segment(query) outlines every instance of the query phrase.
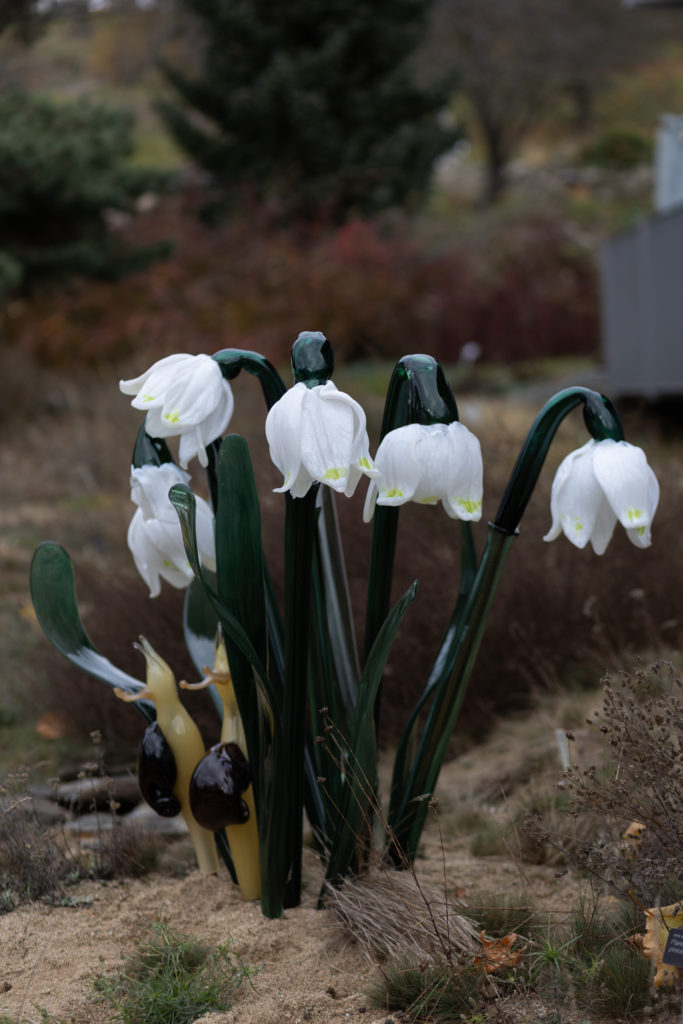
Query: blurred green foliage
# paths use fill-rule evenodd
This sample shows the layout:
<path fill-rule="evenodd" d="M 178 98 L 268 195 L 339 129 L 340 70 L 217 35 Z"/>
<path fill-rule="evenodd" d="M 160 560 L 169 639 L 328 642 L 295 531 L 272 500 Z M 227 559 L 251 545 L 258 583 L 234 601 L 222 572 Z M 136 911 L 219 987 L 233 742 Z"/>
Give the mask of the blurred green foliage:
<path fill-rule="evenodd" d="M 584 164 L 610 170 L 626 170 L 652 161 L 653 153 L 653 144 L 650 138 L 632 130 L 614 128 L 604 132 L 581 151 L 581 160 Z"/>
<path fill-rule="evenodd" d="M 248 199 L 265 202 L 286 218 L 309 220 L 323 218 L 339 223 L 354 215 L 370 215 L 389 207 L 414 207 L 425 194 L 435 159 L 457 140 L 457 131 L 442 120 L 448 96 L 441 86 L 417 86 L 409 64 L 423 33 L 430 0 L 308 0 L 294 4 L 270 4 L 265 0 L 183 0 L 184 6 L 195 15 L 206 43 L 200 70 L 193 76 L 166 62 L 162 68 L 182 103 L 163 101 L 158 107 L 175 139 L 233 204 Z"/>
<path fill-rule="evenodd" d="M 127 161 L 133 149 L 132 118 L 127 111 L 89 102 L 57 102 L 12 88 L 0 97 L 0 297 L 21 284 L 29 288 L 37 279 L 78 274 L 112 279 L 142 267 L 169 250 L 167 244 L 134 247 L 125 244 L 110 227 L 110 212 L 134 212 L 136 199 L 146 192 L 162 188 L 168 177 L 157 172 L 128 166 Z"/>

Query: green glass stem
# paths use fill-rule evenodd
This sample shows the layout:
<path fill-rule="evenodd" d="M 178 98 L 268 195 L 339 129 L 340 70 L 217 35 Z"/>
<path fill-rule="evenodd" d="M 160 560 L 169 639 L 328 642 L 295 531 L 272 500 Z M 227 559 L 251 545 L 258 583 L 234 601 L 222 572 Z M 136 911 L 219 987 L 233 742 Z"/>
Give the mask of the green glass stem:
<path fill-rule="evenodd" d="M 513 470 L 494 522 L 490 524 L 486 547 L 460 616 L 457 611 L 452 619 L 420 706 L 424 704 L 432 680 L 434 696 L 419 746 L 404 787 L 394 784 L 389 816 L 389 858 L 401 866 L 414 858 L 424 824 L 429 800 L 434 791 L 445 755 L 449 738 L 458 716 L 480 644 L 489 610 L 507 554 L 536 483 L 551 443 L 561 422 L 572 409 L 583 403 L 585 424 L 594 439 L 623 439 L 623 430 L 616 410 L 608 398 L 587 388 L 575 387 L 560 391 L 544 405 L 533 423 Z M 440 681 L 436 680 L 437 665 L 443 675 Z"/>
<path fill-rule="evenodd" d="M 373 643 L 389 611 L 399 519 L 399 508 L 376 506 L 374 511 L 370 561 L 368 576 L 368 589 L 364 641 L 364 661 L 366 660 Z"/>
<path fill-rule="evenodd" d="M 421 354 L 403 356 L 394 368 L 387 392 L 380 439 L 392 430 L 410 423 L 432 424 L 437 423 L 448 423 L 458 420 L 457 404 L 440 365 L 433 357 Z M 391 606 L 391 594 L 399 515 L 399 508 L 376 506 L 374 516 L 367 596 L 364 642 L 365 661 Z M 381 688 L 376 695 L 375 717 L 377 728 L 379 724 L 381 697 Z"/>
<path fill-rule="evenodd" d="M 236 378 L 242 369 L 258 378 L 268 408 L 272 407 L 282 396 L 287 390 L 278 372 L 266 358 L 256 352 L 245 350 L 228 348 L 216 352 L 212 357 L 219 365 L 225 378 L 229 380 Z"/>
<path fill-rule="evenodd" d="M 395 809 L 401 801 L 415 755 L 417 727 L 423 710 L 439 685 L 443 685 L 453 670 L 462 620 L 477 572 L 477 559 L 470 522 L 460 521 L 461 547 L 461 567 L 459 591 L 452 614 L 446 629 L 431 671 L 421 695 L 414 707 L 403 731 L 395 754 L 390 799 L 390 819 L 396 818 Z"/>
<path fill-rule="evenodd" d="M 509 548 L 515 536 L 502 532 L 491 523 L 485 550 L 465 607 L 458 632 L 452 671 L 435 694 L 405 791 L 389 817 L 390 835 L 390 858 L 400 866 L 414 859 L 428 809 L 428 802 L 434 791 L 446 752 L 449 739 L 460 709 L 479 648 L 489 610 Z"/>
<path fill-rule="evenodd" d="M 557 393 L 541 409 L 531 427 L 514 468 L 494 521 L 497 527 L 505 532 L 512 533 L 517 529 L 536 484 L 550 446 L 557 430 L 562 421 L 571 410 L 583 403 L 584 407 L 584 420 L 589 431 L 596 440 L 607 439 L 622 440 L 624 436 L 621 422 L 614 406 L 606 396 L 585 387 L 572 387 Z"/>
<path fill-rule="evenodd" d="M 350 594 L 337 512 L 336 495 L 329 487 L 321 487 L 321 506 L 317 526 L 316 549 L 317 553 L 316 568 L 319 596 L 317 601 L 325 618 L 336 688 L 340 701 L 341 718 L 335 713 L 333 720 L 339 725 L 349 720 L 358 697 L 358 686 L 361 675 Z"/>
<path fill-rule="evenodd" d="M 304 778 L 304 759 L 307 715 L 306 708 L 313 557 L 316 527 L 316 500 L 318 487 L 314 485 L 304 497 L 296 499 L 286 494 L 285 529 L 285 590 L 283 726 L 282 731 L 286 750 L 285 757 L 288 807 L 285 819 L 286 874 L 283 879 L 285 908 L 300 904 L 301 888 L 302 826 Z"/>

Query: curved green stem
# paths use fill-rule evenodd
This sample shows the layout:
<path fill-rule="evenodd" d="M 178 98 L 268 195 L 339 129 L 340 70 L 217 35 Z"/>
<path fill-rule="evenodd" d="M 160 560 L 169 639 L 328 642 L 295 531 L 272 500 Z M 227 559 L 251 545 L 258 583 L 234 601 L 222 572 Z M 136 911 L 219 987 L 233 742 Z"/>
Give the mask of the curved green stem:
<path fill-rule="evenodd" d="M 431 689 L 435 695 L 409 775 L 404 764 L 396 763 L 389 819 L 389 857 L 399 866 L 414 858 L 425 821 L 429 801 L 434 791 L 446 752 L 448 741 L 458 716 L 480 645 L 490 607 L 507 554 L 536 483 L 551 443 L 561 422 L 572 409 L 583 403 L 585 424 L 595 439 L 623 439 L 623 430 L 617 413 L 609 399 L 587 388 L 575 387 L 560 392 L 548 401 L 534 421 L 513 470 L 494 522 L 490 523 L 486 547 L 476 575 L 471 579 L 472 561 L 469 570 L 471 585 L 463 605 L 467 587 L 466 570 L 459 600 L 461 610 L 456 607 L 429 681 L 408 726 L 411 731 Z M 407 729 L 398 752 L 408 761 L 408 733 Z"/>
<path fill-rule="evenodd" d="M 224 377 L 229 380 L 235 379 L 242 369 L 257 377 L 261 386 L 267 406 L 270 408 L 285 394 L 286 388 L 278 372 L 267 359 L 256 352 L 245 350 L 228 348 L 216 352 L 212 357 L 219 365 Z"/>
<path fill-rule="evenodd" d="M 557 393 L 542 408 L 531 427 L 516 463 L 494 521 L 497 527 L 504 532 L 515 533 L 536 484 L 551 443 L 561 422 L 572 409 L 583 403 L 585 423 L 592 436 L 598 440 L 609 438 L 623 440 L 623 429 L 618 415 L 612 403 L 606 396 L 585 387 L 572 387 Z"/>

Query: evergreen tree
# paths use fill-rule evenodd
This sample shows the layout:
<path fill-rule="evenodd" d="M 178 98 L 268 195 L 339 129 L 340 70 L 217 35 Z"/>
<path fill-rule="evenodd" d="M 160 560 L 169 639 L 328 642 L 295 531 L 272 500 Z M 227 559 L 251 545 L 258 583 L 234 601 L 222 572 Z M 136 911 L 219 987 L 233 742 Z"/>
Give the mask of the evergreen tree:
<path fill-rule="evenodd" d="M 164 71 L 186 106 L 168 101 L 159 106 L 171 133 L 232 203 L 245 196 L 267 203 L 288 216 L 306 218 L 322 215 L 341 221 L 353 214 L 369 215 L 392 206 L 412 208 L 425 194 L 435 159 L 455 141 L 456 132 L 443 126 L 440 114 L 446 100 L 443 88 L 417 86 L 408 63 L 420 41 L 430 0 L 182 0 L 199 21 L 205 41 L 202 71 L 194 76 L 164 64 Z"/>
<path fill-rule="evenodd" d="M 146 191 L 165 186 L 167 175 L 130 166 L 127 161 L 133 149 L 131 115 L 125 110 L 81 102 L 57 102 L 18 90 L 0 93 L 0 297 L 22 284 L 28 287 L 41 278 L 78 274 L 112 278 L 140 268 L 169 250 L 166 243 L 142 247 L 126 245 L 108 229 L 107 211 L 133 211 L 136 198 Z"/>

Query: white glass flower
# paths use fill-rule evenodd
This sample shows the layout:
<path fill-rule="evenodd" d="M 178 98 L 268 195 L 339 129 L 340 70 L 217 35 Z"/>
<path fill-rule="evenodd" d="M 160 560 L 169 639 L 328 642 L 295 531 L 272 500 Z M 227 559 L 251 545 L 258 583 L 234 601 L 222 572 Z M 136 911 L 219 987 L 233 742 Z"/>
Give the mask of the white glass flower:
<path fill-rule="evenodd" d="M 330 382 L 309 389 L 302 381 L 297 383 L 269 410 L 265 427 L 271 458 L 284 477 L 283 485 L 275 490 L 281 492 L 289 490 L 294 497 L 304 497 L 314 481 L 318 481 L 347 496 L 352 496 L 362 475 L 374 476 L 377 471 L 370 457 L 365 415 L 360 405 Z"/>
<path fill-rule="evenodd" d="M 590 439 L 584 446 L 568 455 L 559 466 L 552 486 L 551 497 L 552 527 L 543 540 L 552 541 L 562 533 L 580 549 L 590 542 L 597 555 L 604 553 L 618 519 L 624 527 L 631 542 L 638 547 L 645 548 L 651 544 L 651 526 L 659 498 L 659 485 L 642 449 L 623 441 Z"/>
<path fill-rule="evenodd" d="M 219 365 L 208 355 L 175 354 L 157 361 L 138 378 L 120 381 L 120 390 L 125 394 L 135 396 L 131 406 L 147 412 L 146 431 L 154 437 L 180 436 L 179 461 L 185 469 L 191 458 L 197 455 L 203 467 L 208 464 L 206 446 L 223 434 L 232 416 L 234 400 L 229 383 L 223 378 Z"/>
<path fill-rule="evenodd" d="M 409 424 L 388 432 L 383 439 L 376 454 L 375 463 L 380 472 L 379 478 L 370 482 L 363 515 L 366 522 L 372 518 L 375 504 L 397 506 L 412 501 L 427 504 L 436 504 L 440 499 L 448 515 L 453 518 L 475 521 L 481 519 L 483 490 L 483 466 L 479 441 L 464 425 L 457 421 L 449 424 L 424 425 L 420 424 Z"/>
<path fill-rule="evenodd" d="M 129 525 L 127 540 L 137 568 L 150 590 L 150 597 L 156 597 L 161 591 L 161 577 L 177 588 L 184 588 L 192 581 L 193 573 L 185 552 L 180 525 L 176 511 L 168 497 L 170 488 L 176 483 L 189 483 L 190 476 L 172 463 L 166 463 L 159 466 L 147 465 L 131 470 L 131 499 L 138 507 Z M 215 547 L 212 511 L 207 502 L 197 496 L 196 501 L 197 542 L 201 562 L 209 568 L 215 568 Z"/>

